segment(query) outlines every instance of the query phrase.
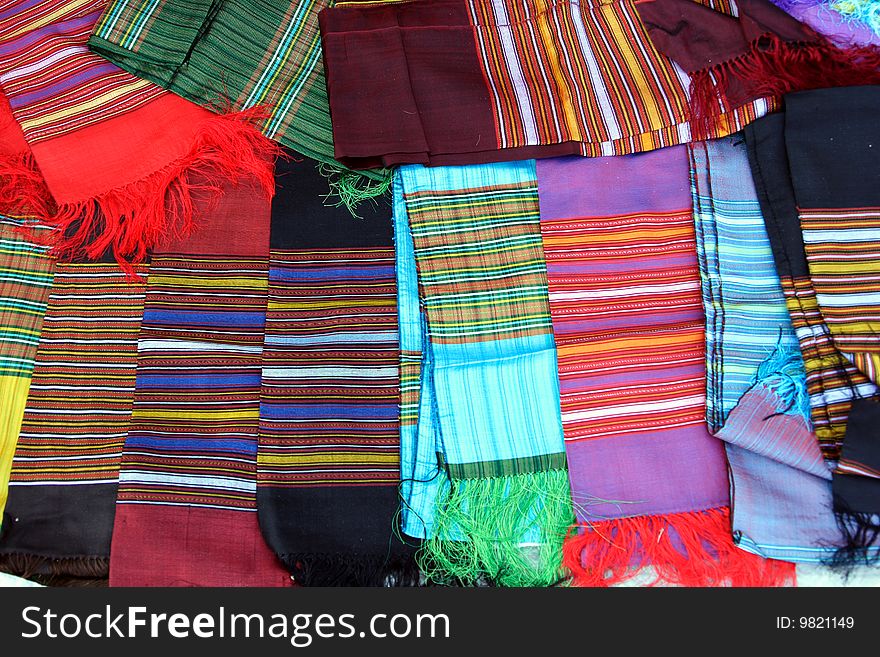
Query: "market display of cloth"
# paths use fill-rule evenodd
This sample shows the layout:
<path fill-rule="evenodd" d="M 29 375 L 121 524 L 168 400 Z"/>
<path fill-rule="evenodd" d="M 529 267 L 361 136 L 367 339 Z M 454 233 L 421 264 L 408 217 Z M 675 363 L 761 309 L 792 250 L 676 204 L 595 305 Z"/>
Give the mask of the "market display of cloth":
<path fill-rule="evenodd" d="M 0 197 L 28 198 L 31 211 L 40 208 L 39 218 L 56 227 L 55 251 L 60 257 L 96 259 L 110 247 L 118 260 L 143 260 L 148 249 L 169 233 L 184 233 L 192 228 L 194 207 L 193 192 L 219 189 L 223 180 L 256 175 L 266 194 L 271 194 L 273 178 L 266 173 L 265 161 L 275 153 L 273 142 L 263 137 L 250 122 L 253 114 L 218 116 L 122 70 L 87 49 L 88 36 L 105 7 L 106 0 L 3 0 L 0 4 L 0 85 L 27 144 L 16 156 L 1 163 Z M 5 102 L 0 104 L 0 123 L 7 120 Z"/>
<path fill-rule="evenodd" d="M 318 12 L 334 3 L 330 0 L 223 0 L 170 0 L 159 3 L 130 0 L 111 0 L 88 42 L 91 49 L 128 71 L 204 107 L 212 108 L 221 100 L 236 110 L 262 108 L 264 112 L 256 122 L 262 133 L 342 174 L 334 186 L 342 198 L 351 202 L 387 191 L 388 172 L 357 174 L 346 170 L 333 159 L 333 140 L 318 29 Z"/>
<path fill-rule="evenodd" d="M 107 578 L 114 513 L 122 450 L 131 418 L 134 397 L 138 334 L 143 312 L 146 264 L 136 265 L 133 278 L 109 257 L 100 262 L 56 262 L 33 366 L 32 377 L 11 470 L 8 498 L 0 542 L 0 564 L 15 574 L 93 578 Z"/>
<path fill-rule="evenodd" d="M 813 29 L 790 16 L 767 0 L 737 0 L 734 16 L 690 0 L 643 0 L 635 5 L 656 49 L 674 61 L 690 76 L 690 115 L 695 133 L 704 138 L 713 137 L 711 130 L 717 116 L 762 97 L 778 98 L 794 91 L 849 85 L 880 84 L 880 47 L 871 45 L 839 47 Z"/>
<path fill-rule="evenodd" d="M 540 225 L 548 272 L 550 308 L 559 357 L 562 422 L 578 524 L 565 543 L 566 563 L 577 585 L 604 586 L 631 578 L 644 566 L 652 566 L 659 580 L 691 586 L 777 584 L 793 572 L 780 562 L 765 561 L 737 548 L 731 538 L 727 473 L 722 443 L 708 433 L 705 422 L 705 338 L 694 228 L 688 182 L 688 148 L 681 146 L 644 154 L 611 158 L 541 160 L 537 165 L 541 213 Z M 584 189 L 608 191 L 584 195 Z"/>
<path fill-rule="evenodd" d="M 443 168 L 401 167 L 395 190 L 394 218 L 396 231 L 398 291 L 402 330 L 400 346 L 408 389 L 403 412 L 402 479 L 411 479 L 416 497 L 402 500 L 408 512 L 403 531 L 422 541 L 420 566 L 431 581 L 473 583 L 481 580 L 502 585 L 549 585 L 561 580 L 562 540 L 573 517 L 559 411 L 556 354 L 548 306 L 546 271 L 541 247 L 537 186 L 534 161 L 507 164 Z M 413 377 L 415 354 L 430 355 L 422 363 L 422 376 Z M 414 331 L 420 309 L 424 318 L 424 331 Z M 420 393 L 430 400 L 430 406 L 414 400 Z M 433 480 L 427 491 L 419 482 Z"/>
<path fill-rule="evenodd" d="M 410 163 L 456 165 L 577 154 L 591 156 L 628 154 L 688 142 L 693 137 L 688 122 L 688 75 L 653 47 L 633 0 L 550 2 L 546 0 L 435 0 L 359 6 L 356 2 L 321 12 L 320 16 L 335 153 L 340 162 L 359 169 Z M 715 118 L 706 135 L 721 136 L 734 132 L 772 107 L 773 103 L 753 98 Z M 715 2 L 722 12 L 732 10 L 727 0 Z"/>
<path fill-rule="evenodd" d="M 390 204 L 384 202 L 361 207 L 361 217 L 354 217 L 344 208 L 325 207 L 320 198 L 326 183 L 310 159 L 278 163 L 278 193 L 273 201 L 265 336 L 263 349 L 257 482 L 259 521 L 269 544 L 288 567 L 298 585 L 414 585 L 419 579 L 413 548 L 401 539 L 398 524 L 398 488 L 400 481 L 399 375 L 394 242 Z"/>
<path fill-rule="evenodd" d="M 270 205 L 253 181 L 232 188 L 199 219 L 203 229 L 188 239 L 165 244 L 154 253 L 145 286 L 144 315 L 137 345 L 137 366 L 131 422 L 122 453 L 110 563 L 111 586 L 290 586 L 291 578 L 265 542 L 260 530 L 257 511 L 257 446 L 260 423 L 260 378 L 267 296 Z"/>
<path fill-rule="evenodd" d="M 810 408 L 805 367 L 774 263 L 771 246 L 751 176 L 744 138 L 740 134 L 734 138 L 694 144 L 690 148 L 691 180 L 703 302 L 706 319 L 706 421 L 711 432 L 724 441 L 732 484 L 732 532 L 738 546 L 766 557 L 790 561 L 819 563 L 833 555 L 843 542 L 832 508 L 831 475 L 811 429 Z"/>
<path fill-rule="evenodd" d="M 835 466 L 833 479 L 834 507 L 848 543 L 838 556 L 846 562 L 870 557 L 878 545 L 880 501 L 880 443 L 876 440 L 878 363 L 876 284 L 878 279 L 875 226 L 880 216 L 880 159 L 873 146 L 880 136 L 875 115 L 880 96 L 880 88 L 873 86 L 807 91 L 786 96 L 786 114 L 769 117 L 747 132 L 753 172 L 778 269 L 807 370 L 813 424 L 826 458 Z M 827 130 L 820 136 L 812 129 L 816 121 L 827 121 Z"/>

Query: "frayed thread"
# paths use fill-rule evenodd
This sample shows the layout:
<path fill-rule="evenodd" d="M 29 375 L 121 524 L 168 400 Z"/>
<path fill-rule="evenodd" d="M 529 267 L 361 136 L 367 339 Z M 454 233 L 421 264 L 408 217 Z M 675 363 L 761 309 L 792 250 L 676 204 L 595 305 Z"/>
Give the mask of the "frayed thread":
<path fill-rule="evenodd" d="M 779 339 L 774 349 L 758 367 L 755 377 L 755 384 L 760 384 L 772 390 L 782 401 L 782 408 L 778 409 L 778 413 L 795 414 L 800 415 L 809 421 L 810 415 L 810 402 L 803 359 L 797 343 L 786 343 L 782 340 L 781 329 Z"/>
<path fill-rule="evenodd" d="M 816 42 L 788 42 L 775 35 L 765 35 L 753 41 L 747 52 L 729 60 L 690 74 L 690 124 L 695 139 L 709 138 L 713 124 L 720 116 L 745 100 L 766 97 L 777 98 L 791 92 L 823 88 L 876 84 L 880 83 L 880 47 L 867 45 L 839 48 L 822 36 Z M 732 101 L 728 98 L 727 90 L 738 84 L 749 97 Z"/>
<path fill-rule="evenodd" d="M 353 216 L 358 217 L 357 209 L 360 204 L 366 201 L 376 203 L 377 199 L 389 193 L 392 183 L 393 171 L 389 169 L 381 172 L 369 172 L 373 175 L 368 176 L 363 173 L 351 170 L 339 165 L 321 163 L 317 165 L 319 173 L 327 179 L 330 191 L 324 197 L 325 204 L 334 207 L 345 206 Z M 373 177 L 381 173 L 381 177 Z"/>
<path fill-rule="evenodd" d="M 53 254 L 62 259 L 81 258 L 96 260 L 109 250 L 126 273 L 133 275 L 132 263 L 142 262 L 149 250 L 160 241 L 186 237 L 193 230 L 198 212 L 210 208 L 222 192 L 224 183 L 252 179 L 269 199 L 274 193 L 274 159 L 282 153 L 276 143 L 261 134 L 254 124 L 266 110 L 256 107 L 238 113 L 212 117 L 201 126 L 187 155 L 144 179 L 76 203 L 60 204 L 47 221 L 58 228 L 52 248 Z"/>
<path fill-rule="evenodd" d="M 414 587 L 420 585 L 421 576 L 413 555 L 402 555 L 391 557 L 350 554 L 302 554 L 283 554 L 279 556 L 291 573 L 293 581 L 297 586 L 366 587 Z"/>
<path fill-rule="evenodd" d="M 56 558 L 24 553 L 0 554 L 0 571 L 48 586 L 101 587 L 108 586 L 109 570 L 109 557 L 78 557 Z"/>
<path fill-rule="evenodd" d="M 436 502 L 432 536 L 424 541 L 418 553 L 419 565 L 428 582 L 445 585 L 546 586 L 557 584 L 562 578 L 562 545 L 567 530 L 574 518 L 567 470 L 552 471 L 452 481 L 441 489 Z"/>
<path fill-rule="evenodd" d="M 858 22 L 868 26 L 874 33 L 880 35 L 880 0 L 838 0 L 830 3 L 830 7 L 844 17 L 849 20 Z"/>
<path fill-rule="evenodd" d="M 840 531 L 843 543 L 825 563 L 830 567 L 848 577 L 854 568 L 864 565 L 871 565 L 880 563 L 880 515 L 869 513 L 853 511 L 840 496 L 836 495 L 834 499 L 835 518 Z"/>
<path fill-rule="evenodd" d="M 736 587 L 768 587 L 795 584 L 795 564 L 766 559 L 737 548 L 731 536 L 729 509 L 724 507 L 703 511 L 614 519 L 573 527 L 564 545 L 564 562 L 570 573 L 573 585 L 588 587 L 606 587 L 624 582 L 637 576 L 647 567 L 653 567 L 655 578 L 649 586 L 661 584 L 695 587 L 731 586 Z"/>
<path fill-rule="evenodd" d="M 45 220 L 54 210 L 54 202 L 43 177 L 39 170 L 32 153 L 26 151 L 0 159 L 0 212 L 7 214 L 16 214 Z"/>

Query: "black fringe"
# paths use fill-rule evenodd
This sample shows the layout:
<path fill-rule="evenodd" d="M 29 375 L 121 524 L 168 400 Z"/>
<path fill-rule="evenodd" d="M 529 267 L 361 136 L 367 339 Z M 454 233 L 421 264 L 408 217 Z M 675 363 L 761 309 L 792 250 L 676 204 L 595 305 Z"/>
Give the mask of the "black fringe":
<path fill-rule="evenodd" d="M 295 583 L 300 586 L 378 587 L 415 587 L 421 585 L 421 575 L 414 558 L 410 555 L 388 558 L 384 557 L 347 554 L 287 554 L 280 557 L 290 572 Z"/>
<path fill-rule="evenodd" d="M 849 507 L 839 496 L 835 496 L 834 503 L 835 517 L 845 543 L 826 561 L 826 565 L 842 573 L 847 578 L 854 568 L 861 565 L 872 565 L 880 562 L 880 551 L 870 549 L 880 547 L 880 515 L 869 513 L 852 511 Z"/>
<path fill-rule="evenodd" d="M 108 586 L 109 570 L 109 557 L 82 557 L 56 558 L 24 553 L 0 554 L 0 572 L 18 576 L 47 586 L 70 587 L 104 587 Z"/>

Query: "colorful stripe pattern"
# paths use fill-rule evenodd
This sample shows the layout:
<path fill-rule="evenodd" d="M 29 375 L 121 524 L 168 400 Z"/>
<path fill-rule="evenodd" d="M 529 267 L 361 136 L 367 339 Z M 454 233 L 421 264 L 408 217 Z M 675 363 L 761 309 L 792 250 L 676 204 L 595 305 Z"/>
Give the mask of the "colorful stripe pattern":
<path fill-rule="evenodd" d="M 96 25 L 90 47 L 120 66 L 201 105 L 211 107 L 227 101 L 235 111 L 259 105 L 267 110 L 260 126 L 264 134 L 310 157 L 323 161 L 332 161 L 333 146 L 326 88 L 324 82 L 317 14 L 332 3 L 327 0 L 292 0 L 284 2 L 269 0 L 231 0 L 221 3 L 208 0 L 114 0 Z"/>
<path fill-rule="evenodd" d="M 550 287 L 550 305 L 557 342 L 563 427 L 567 441 L 677 429 L 700 424 L 704 421 L 705 381 L 703 373 L 704 335 L 698 272 L 696 268 L 694 230 L 690 209 L 671 212 L 643 213 L 619 216 L 549 219 L 541 221 Z"/>
<path fill-rule="evenodd" d="M 460 344 L 473 342 L 524 338 L 549 334 L 551 330 L 547 302 L 547 286 L 538 222 L 537 188 L 534 180 L 480 188 L 440 189 L 408 192 L 405 197 L 419 268 L 419 281 L 424 293 L 423 304 L 429 323 L 431 340 L 438 344 Z"/>
<path fill-rule="evenodd" d="M 116 264 L 103 263 L 85 264 L 57 263 L 43 324 L 28 398 L 11 475 L 11 486 L 117 483 L 120 457 L 131 417 L 134 389 L 138 333 L 142 317 L 144 293 L 143 279 L 129 280 Z M 145 266 L 138 266 L 137 273 L 145 278 Z"/>
<path fill-rule="evenodd" d="M 178 505 L 256 511 L 256 460 L 261 360 L 267 285 L 266 258 L 252 257 L 170 256 L 155 257 L 149 276 L 143 324 L 138 345 L 136 392 L 131 424 L 120 473 L 118 504 Z"/>
<path fill-rule="evenodd" d="M 753 187 L 744 145 L 728 139 L 693 144 L 689 148 L 691 163 L 691 184 L 706 325 L 707 399 L 706 418 L 710 429 L 714 434 L 723 426 L 728 414 L 739 402 L 743 394 L 757 382 L 756 376 L 762 364 L 780 354 L 789 355 L 797 364 L 787 364 L 786 375 L 795 377 L 802 385 L 805 376 L 797 340 L 785 302 L 760 206 Z M 806 409 L 793 408 L 792 413 Z"/>
<path fill-rule="evenodd" d="M 880 278 L 880 208 L 851 208 L 841 211 L 800 209 L 799 213 L 809 269 L 824 320 L 839 351 L 875 384 L 880 384 L 880 341 L 877 336 L 880 331 L 880 294 L 877 289 Z"/>
<path fill-rule="evenodd" d="M 317 486 L 395 485 L 399 483 L 398 344 L 393 249 L 357 248 L 271 252 L 260 418 L 259 484 L 276 487 Z"/>
<path fill-rule="evenodd" d="M 631 0 L 587 0 L 563 2 L 548 0 L 468 0 L 480 60 L 492 102 L 500 148 L 579 142 L 582 156 L 621 155 L 690 142 L 691 132 L 687 119 L 689 78 L 682 69 L 656 51 Z M 771 109 L 772 100 L 760 100 L 727 112 L 710 129 L 710 137 L 733 133 Z"/>
<path fill-rule="evenodd" d="M 47 248 L 40 243 L 40 234 L 49 230 L 32 220 L 14 217 L 0 216 L 0 299 L 0 409 L 4 410 L 0 416 L 0 515 L 5 505 L 8 479 L 30 385 L 38 345 L 39 337 L 53 276 L 54 260 L 46 254 Z"/>
<path fill-rule="evenodd" d="M 0 4 L 0 84 L 27 139 L 32 144 L 66 134 L 141 107 L 165 92 L 161 89 L 120 69 L 89 51 L 86 45 L 91 29 L 106 4 L 106 0 L 45 0 L 34 2 L 3 0 Z"/>

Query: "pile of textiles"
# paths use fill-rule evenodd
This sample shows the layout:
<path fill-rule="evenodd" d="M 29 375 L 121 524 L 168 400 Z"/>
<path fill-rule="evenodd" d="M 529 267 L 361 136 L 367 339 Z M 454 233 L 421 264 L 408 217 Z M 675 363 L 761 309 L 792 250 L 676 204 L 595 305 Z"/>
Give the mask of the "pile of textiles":
<path fill-rule="evenodd" d="M 55 585 L 168 586 L 611 586 L 627 580 L 679 586 L 795 586 L 797 563 L 824 564 L 843 571 L 880 561 L 880 96 L 880 6 L 872 0 L 421 0 L 339 3 L 307 0 L 0 0 L 0 571 Z"/>

